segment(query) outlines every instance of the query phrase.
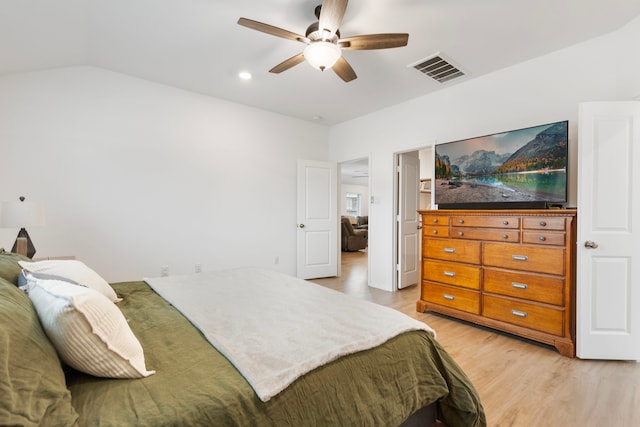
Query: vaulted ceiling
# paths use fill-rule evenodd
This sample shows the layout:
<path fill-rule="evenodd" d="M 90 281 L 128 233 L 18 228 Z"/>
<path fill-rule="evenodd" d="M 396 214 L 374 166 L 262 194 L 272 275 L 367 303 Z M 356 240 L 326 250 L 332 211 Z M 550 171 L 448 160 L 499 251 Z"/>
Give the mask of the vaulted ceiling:
<path fill-rule="evenodd" d="M 269 68 L 302 51 L 305 45 L 238 26 L 238 18 L 245 17 L 301 34 L 315 20 L 314 11 L 320 0 L 1 0 L 0 5 L 0 75 L 79 65 L 95 66 L 136 77 L 328 125 L 339 123 L 580 42 L 616 30 L 640 14 L 639 0 L 350 0 L 340 30 L 342 36 L 391 32 L 409 33 L 408 46 L 400 48 L 364 51 L 344 51 L 344 55 L 359 77 L 347 84 L 330 71 L 320 72 L 303 63 L 281 74 L 268 73 Z M 463 70 L 464 76 L 442 84 L 409 66 L 438 53 Z M 246 82 L 238 78 L 239 71 L 249 71 L 254 78 Z"/>

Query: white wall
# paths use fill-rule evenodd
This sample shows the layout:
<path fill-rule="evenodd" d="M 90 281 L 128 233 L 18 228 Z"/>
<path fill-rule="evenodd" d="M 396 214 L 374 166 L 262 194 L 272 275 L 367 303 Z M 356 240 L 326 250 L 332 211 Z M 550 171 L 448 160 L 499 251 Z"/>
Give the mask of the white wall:
<path fill-rule="evenodd" d="M 545 56 L 498 71 L 360 118 L 334 126 L 330 132 L 329 158 L 337 162 L 369 155 L 371 164 L 370 174 L 371 178 L 370 194 L 375 201 L 370 207 L 369 257 L 370 261 L 369 281 L 372 286 L 393 290 L 393 154 L 422 148 L 429 145 L 562 120 L 569 119 L 569 205 L 576 206 L 576 172 L 578 103 L 586 101 L 629 99 L 640 93 L 640 72 L 639 47 L 640 17 L 618 31 Z"/>
<path fill-rule="evenodd" d="M 612 36 L 618 38 L 612 42 L 616 44 L 617 60 L 618 63 L 616 80 L 619 84 L 619 98 L 626 99 L 631 95 L 634 99 L 640 99 L 640 79 L 638 76 L 638 70 L 640 70 L 640 16 L 624 27 Z"/>
<path fill-rule="evenodd" d="M 133 280 L 159 275 L 161 266 L 168 266 L 171 274 L 193 273 L 196 262 L 205 270 L 248 265 L 272 268 L 295 275 L 296 202 L 296 159 L 327 160 L 328 131 L 326 127 L 90 67 L 78 67 L 0 77 L 0 200 L 13 200 L 24 194 L 29 200 L 43 202 L 46 210 L 46 227 L 28 229 L 38 251 L 36 256 L 74 255 L 93 267 L 109 281 Z M 18 230 L 0 229 L 0 247 L 11 248 Z"/>
<path fill-rule="evenodd" d="M 433 179 L 434 161 L 432 146 L 428 146 L 430 147 L 419 150 L 420 168 L 420 179 Z"/>

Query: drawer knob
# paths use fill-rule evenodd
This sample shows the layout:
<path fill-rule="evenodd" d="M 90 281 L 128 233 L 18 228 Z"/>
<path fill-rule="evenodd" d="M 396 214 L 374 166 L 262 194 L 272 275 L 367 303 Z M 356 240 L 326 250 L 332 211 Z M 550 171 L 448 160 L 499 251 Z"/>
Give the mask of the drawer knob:
<path fill-rule="evenodd" d="M 460 231 L 458 232 L 458 236 L 460 236 L 460 237 L 464 235 L 464 233 Z"/>
<path fill-rule="evenodd" d="M 542 241 L 546 241 L 546 237 L 544 236 L 539 236 L 539 240 Z"/>
<path fill-rule="evenodd" d="M 448 271 L 444 271 L 443 274 L 448 277 L 455 277 L 456 273 L 454 272 Z"/>
<path fill-rule="evenodd" d="M 544 221 L 540 221 L 539 224 L 540 226 L 544 227 L 548 224 Z"/>
<path fill-rule="evenodd" d="M 513 282 L 512 281 L 512 286 L 513 288 L 522 289 L 524 290 L 528 288 L 528 285 L 523 283 Z"/>
<path fill-rule="evenodd" d="M 524 318 L 527 317 L 527 313 L 522 311 L 516 310 L 511 310 L 512 314 L 515 316 Z"/>
<path fill-rule="evenodd" d="M 443 298 L 448 300 L 452 300 L 451 301 L 455 300 L 455 297 L 453 295 L 447 294 L 443 294 Z"/>
<path fill-rule="evenodd" d="M 507 225 L 509 224 L 508 220 L 504 220 L 503 219 L 502 224 L 506 226 Z"/>
<path fill-rule="evenodd" d="M 528 260 L 528 256 L 518 255 L 512 255 L 512 259 L 518 261 L 526 261 Z"/>
<path fill-rule="evenodd" d="M 506 234 L 503 234 L 502 237 L 502 239 L 506 240 L 507 239 L 510 237 Z"/>
<path fill-rule="evenodd" d="M 433 230 L 432 233 L 433 235 L 437 235 L 438 233 L 438 231 L 437 230 Z"/>
<path fill-rule="evenodd" d="M 436 218 L 435 218 L 431 221 L 435 224 L 436 223 L 438 223 L 438 219 Z"/>
<path fill-rule="evenodd" d="M 462 224 L 464 223 L 464 220 L 463 219 L 459 219 L 459 223 Z"/>
<path fill-rule="evenodd" d="M 456 252 L 455 248 L 444 248 L 444 252 L 447 253 L 454 253 Z"/>

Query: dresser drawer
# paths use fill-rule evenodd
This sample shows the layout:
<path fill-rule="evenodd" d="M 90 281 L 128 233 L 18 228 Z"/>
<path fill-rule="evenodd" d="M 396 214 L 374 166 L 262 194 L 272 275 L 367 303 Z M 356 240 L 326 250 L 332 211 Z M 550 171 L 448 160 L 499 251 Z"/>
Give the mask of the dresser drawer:
<path fill-rule="evenodd" d="M 423 276 L 426 280 L 474 289 L 480 289 L 481 268 L 479 267 L 461 264 L 443 262 L 431 260 L 425 260 L 423 263 Z"/>
<path fill-rule="evenodd" d="M 480 264 L 481 260 L 481 242 L 468 241 L 447 239 L 448 240 L 438 239 L 425 239 L 423 242 L 423 257 L 447 261 L 451 261 L 475 264 Z"/>
<path fill-rule="evenodd" d="M 560 306 L 564 304 L 564 300 L 563 296 L 564 280 L 560 278 L 520 273 L 509 271 L 486 268 L 483 272 L 483 292 L 498 294 Z"/>
<path fill-rule="evenodd" d="M 452 226 L 461 227 L 472 227 L 491 228 L 514 229 L 520 229 L 520 217 L 502 216 L 451 216 L 451 222 Z"/>
<path fill-rule="evenodd" d="M 449 216 L 445 215 L 422 215 L 422 222 L 423 226 L 449 226 Z"/>
<path fill-rule="evenodd" d="M 480 293 L 475 291 L 431 283 L 424 281 L 422 287 L 422 299 L 428 302 L 445 306 L 459 310 L 475 314 L 480 314 Z"/>
<path fill-rule="evenodd" d="M 561 336 L 563 333 L 563 311 L 561 310 L 533 304 L 487 295 L 482 296 L 483 306 L 482 314 L 487 317 L 551 334 Z"/>
<path fill-rule="evenodd" d="M 443 238 L 449 237 L 449 228 L 450 227 L 446 226 L 423 225 L 423 236 L 426 237 L 445 237 Z"/>
<path fill-rule="evenodd" d="M 483 261 L 484 265 L 498 267 L 541 273 L 546 273 L 556 275 L 564 275 L 565 252 L 563 248 L 541 247 L 514 245 L 497 243 L 483 243 Z"/>
<path fill-rule="evenodd" d="M 523 231 L 522 238 L 522 242 L 526 244 L 538 244 L 556 246 L 565 246 L 565 233 L 561 232 L 549 232 L 542 230 L 540 231 Z"/>
<path fill-rule="evenodd" d="M 566 224 L 566 218 L 562 217 L 523 217 L 523 229 L 549 230 L 565 230 Z"/>
<path fill-rule="evenodd" d="M 520 232 L 517 230 L 506 229 L 506 230 L 486 228 L 476 228 L 452 227 L 451 237 L 453 238 L 489 241 L 497 241 L 515 243 L 519 243 L 520 239 Z"/>

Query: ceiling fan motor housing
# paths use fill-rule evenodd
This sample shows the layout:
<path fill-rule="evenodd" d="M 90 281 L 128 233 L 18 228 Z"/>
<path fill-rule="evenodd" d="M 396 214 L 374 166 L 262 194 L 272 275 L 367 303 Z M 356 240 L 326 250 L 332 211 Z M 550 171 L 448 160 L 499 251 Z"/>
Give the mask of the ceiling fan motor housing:
<path fill-rule="evenodd" d="M 313 42 L 316 41 L 325 41 L 338 44 L 337 43 L 340 37 L 340 33 L 338 29 L 335 34 L 331 37 L 327 37 L 330 33 L 327 31 L 321 31 L 319 28 L 319 22 L 315 22 L 308 26 L 305 35 L 306 37 Z"/>

